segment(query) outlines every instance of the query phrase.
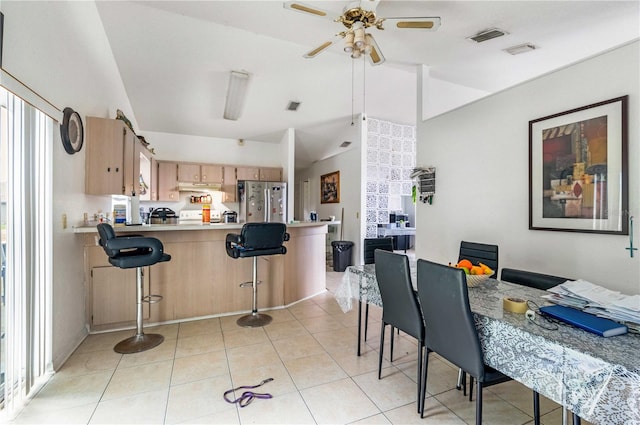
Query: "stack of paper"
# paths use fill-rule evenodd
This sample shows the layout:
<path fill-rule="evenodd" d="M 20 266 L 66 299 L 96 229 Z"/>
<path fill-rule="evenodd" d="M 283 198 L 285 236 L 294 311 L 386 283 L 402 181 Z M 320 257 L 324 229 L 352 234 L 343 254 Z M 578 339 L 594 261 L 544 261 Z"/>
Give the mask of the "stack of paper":
<path fill-rule="evenodd" d="M 554 303 L 579 309 L 598 316 L 608 318 L 615 321 L 625 323 L 631 330 L 640 331 L 640 295 L 633 295 L 633 296 L 622 294 L 580 279 L 575 281 L 568 281 L 547 290 L 552 293 L 543 297 Z"/>

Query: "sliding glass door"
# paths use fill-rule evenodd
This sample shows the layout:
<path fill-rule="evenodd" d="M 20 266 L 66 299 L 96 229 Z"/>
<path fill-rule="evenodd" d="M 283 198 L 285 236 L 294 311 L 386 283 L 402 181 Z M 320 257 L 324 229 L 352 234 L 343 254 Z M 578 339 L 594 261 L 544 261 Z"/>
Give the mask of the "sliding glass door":
<path fill-rule="evenodd" d="M 0 86 L 0 220 L 2 248 L 1 253 L 2 265 L 0 295 L 0 390 L 1 406 L 5 414 L 18 411 L 31 391 L 46 377 L 51 368 L 51 211 L 51 155 L 54 124 L 52 119 Z"/>

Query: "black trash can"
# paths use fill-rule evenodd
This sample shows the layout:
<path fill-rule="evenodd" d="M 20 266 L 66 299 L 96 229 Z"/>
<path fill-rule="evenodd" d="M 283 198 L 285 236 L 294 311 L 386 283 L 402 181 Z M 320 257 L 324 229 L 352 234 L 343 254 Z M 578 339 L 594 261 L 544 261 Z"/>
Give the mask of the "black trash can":
<path fill-rule="evenodd" d="M 333 249 L 333 270 L 339 272 L 344 272 L 346 268 L 352 264 L 352 250 L 354 243 L 350 241 L 332 241 L 331 245 Z"/>

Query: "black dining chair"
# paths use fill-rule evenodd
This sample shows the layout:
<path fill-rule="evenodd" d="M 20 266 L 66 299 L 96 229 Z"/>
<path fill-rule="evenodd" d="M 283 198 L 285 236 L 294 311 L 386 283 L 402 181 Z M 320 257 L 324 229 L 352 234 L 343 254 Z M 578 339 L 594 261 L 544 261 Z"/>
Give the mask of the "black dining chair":
<path fill-rule="evenodd" d="M 376 249 L 392 252 L 394 251 L 393 238 L 389 237 L 382 238 L 365 238 L 363 247 L 364 251 L 364 264 L 375 264 L 375 257 L 374 253 Z M 367 341 L 368 324 L 369 308 L 369 304 L 366 302 L 365 309 L 364 341 Z M 359 318 L 361 315 L 361 302 L 359 308 Z"/>
<path fill-rule="evenodd" d="M 476 410 L 476 424 L 482 424 L 482 388 L 508 381 L 512 379 L 484 363 L 484 357 L 473 315 L 470 309 L 466 276 L 463 270 L 419 259 L 417 266 L 417 284 L 419 305 L 425 322 L 425 341 L 427 350 L 433 351 L 469 374 L 477 383 Z M 428 368 L 428 356 L 424 356 L 424 361 L 421 393 L 422 397 L 420 409 L 423 410 Z M 539 409 L 534 406 L 534 421 L 539 424 Z"/>
<path fill-rule="evenodd" d="M 418 340 L 417 404 L 418 412 L 422 414 L 421 407 L 421 395 L 422 359 L 425 346 L 424 342 L 425 328 L 416 293 L 412 287 L 408 256 L 378 249 L 375 252 L 375 262 L 376 278 L 379 288 L 383 306 L 380 336 L 378 379 L 381 379 L 385 329 L 387 325 L 391 325 L 390 340 L 390 361 L 393 362 L 394 328 L 399 329 Z"/>
<path fill-rule="evenodd" d="M 461 241 L 459 251 L 458 261 L 465 259 L 471 261 L 473 265 L 478 265 L 478 263 L 482 263 L 491 268 L 494 272 L 490 277 L 495 279 L 498 275 L 498 245 L 489 244 L 465 241 Z M 461 369 L 458 376 L 457 389 L 459 390 L 463 389 L 463 394 L 466 395 L 466 376 Z M 471 399 L 471 390 L 470 392 L 470 401 Z"/>
<path fill-rule="evenodd" d="M 543 290 L 547 290 L 553 287 L 573 279 L 569 279 L 562 277 L 527 271 L 509 268 L 502 268 L 500 276 L 500 280 Z"/>
<path fill-rule="evenodd" d="M 470 260 L 474 265 L 478 265 L 479 262 L 485 264 L 495 272 L 489 277 L 493 278 L 497 278 L 498 266 L 498 245 L 487 244 L 474 242 L 461 241 L 460 245 L 458 262 L 459 260 L 466 259 Z"/>

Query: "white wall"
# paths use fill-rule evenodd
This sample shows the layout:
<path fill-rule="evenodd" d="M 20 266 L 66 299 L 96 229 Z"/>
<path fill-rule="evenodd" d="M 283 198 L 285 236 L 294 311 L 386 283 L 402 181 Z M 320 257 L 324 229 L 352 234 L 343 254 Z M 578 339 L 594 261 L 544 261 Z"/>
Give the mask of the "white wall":
<path fill-rule="evenodd" d="M 463 86 L 439 79 L 430 76 L 429 67 L 422 65 L 418 70 L 419 80 L 422 84 L 422 89 L 420 90 L 423 94 L 418 105 L 418 116 L 424 120 L 446 112 L 486 96 L 491 93 L 485 91 Z"/>
<path fill-rule="evenodd" d="M 60 110 L 69 105 L 82 115 L 115 116 L 116 109 L 121 109 L 136 125 L 133 114 L 99 18 L 94 2 L 2 2 L 2 11 L 5 15 L 3 67 Z M 62 146 L 57 128 L 54 132 L 53 163 L 53 350 L 54 367 L 59 367 L 86 335 L 84 268 L 82 244 L 71 228 L 62 229 L 62 214 L 67 214 L 69 225 L 81 222 L 83 212 L 94 212 L 99 209 L 108 210 L 111 204 L 101 198 L 84 195 L 84 149 L 75 155 L 67 155 Z"/>
<path fill-rule="evenodd" d="M 282 153 L 281 144 L 266 143 L 247 140 L 229 139 L 144 131 L 137 132 L 145 137 L 146 141 L 150 143 L 150 148 L 154 148 L 156 160 L 163 160 L 210 163 L 280 167 L 286 168 L 286 158 Z"/>
<path fill-rule="evenodd" d="M 334 214 L 337 220 L 341 220 L 343 209 L 344 213 L 341 226 L 343 234 L 341 240 L 354 242 L 352 262 L 357 265 L 360 261 L 360 244 L 364 228 L 364 221 L 361 217 L 361 211 L 364 211 L 363 204 L 362 153 L 362 147 L 366 140 L 366 129 L 363 125 L 363 118 L 359 115 L 358 126 L 354 130 L 354 140 L 359 140 L 345 152 L 315 163 L 307 169 L 296 171 L 296 184 L 299 188 L 305 180 L 309 180 L 310 192 L 310 210 L 317 212 L 319 219 L 325 219 Z M 340 171 L 340 203 L 320 204 L 320 176 L 336 171 Z M 340 229 L 335 237 L 340 240 Z M 299 218 L 307 221 L 310 217 L 300 217 Z"/>
<path fill-rule="evenodd" d="M 629 95 L 628 124 L 629 158 L 629 213 L 639 217 L 640 168 L 639 95 L 639 57 L 640 45 L 638 41 L 476 101 L 460 108 L 418 124 L 417 166 L 437 166 L 436 192 L 432 205 L 419 204 L 417 210 L 417 257 L 445 263 L 457 260 L 460 240 L 499 244 L 501 267 L 510 267 L 587 280 L 629 294 L 640 294 L 640 253 L 631 258 L 626 248 L 630 242 L 628 236 L 528 230 L 528 121 L 623 95 Z M 634 241 L 640 241 L 639 225 L 634 230 Z"/>

